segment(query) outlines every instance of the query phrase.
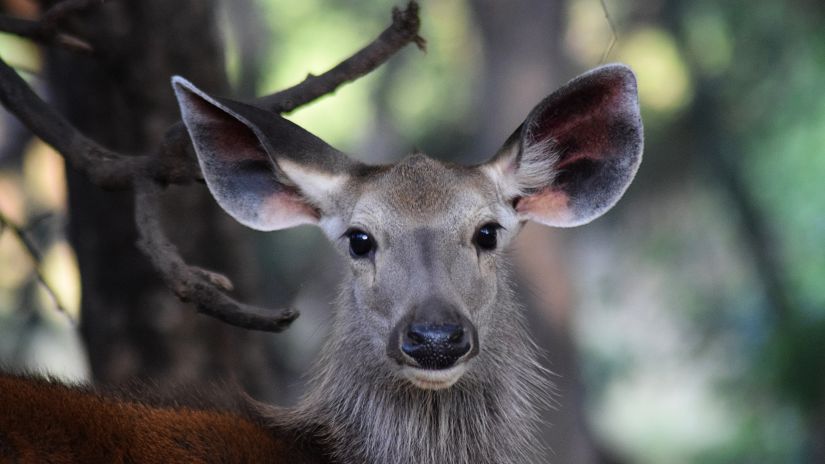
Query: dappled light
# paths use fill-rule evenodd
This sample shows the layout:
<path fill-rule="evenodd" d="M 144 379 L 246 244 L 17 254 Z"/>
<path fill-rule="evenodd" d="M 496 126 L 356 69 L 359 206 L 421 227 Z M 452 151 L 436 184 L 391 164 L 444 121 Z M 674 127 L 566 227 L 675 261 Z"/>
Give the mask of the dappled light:
<path fill-rule="evenodd" d="M 73 321 L 78 321 L 80 317 L 80 277 L 75 256 L 67 241 L 61 241 L 54 244 L 43 254 L 42 269 L 46 285 L 53 289 L 56 301 L 50 296 L 41 291 L 39 295 L 42 306 L 48 308 L 58 303 L 66 310 L 67 314 L 56 314 L 53 310 L 48 312 L 49 316 L 68 317 Z"/>
<path fill-rule="evenodd" d="M 5 233 L 0 236 L 0 256 L 4 265 L 0 269 L 0 287 L 2 290 L 2 295 L 3 303 L 0 307 L 0 311 L 8 315 L 15 311 L 17 304 L 20 289 L 23 284 L 30 276 L 34 264 L 21 245 L 12 234 Z"/>
<path fill-rule="evenodd" d="M 54 214 L 66 214 L 66 193 L 64 161 L 53 149 L 38 139 L 34 139 L 27 149 L 23 159 L 23 166 L 22 170 L 24 190 L 31 209 L 38 213 L 44 211 Z"/>

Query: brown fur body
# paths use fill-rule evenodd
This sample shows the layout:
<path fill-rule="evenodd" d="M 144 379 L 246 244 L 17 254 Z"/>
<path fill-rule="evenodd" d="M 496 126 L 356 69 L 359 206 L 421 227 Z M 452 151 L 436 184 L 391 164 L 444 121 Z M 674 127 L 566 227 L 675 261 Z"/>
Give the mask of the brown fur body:
<path fill-rule="evenodd" d="M 64 464 L 87 463 L 267 463 L 313 464 L 325 462 L 318 456 L 314 456 L 300 447 L 300 439 L 263 426 L 253 417 L 241 412 L 158 406 L 118 398 L 45 380 L 0 374 L 0 463 L 43 463 Z"/>

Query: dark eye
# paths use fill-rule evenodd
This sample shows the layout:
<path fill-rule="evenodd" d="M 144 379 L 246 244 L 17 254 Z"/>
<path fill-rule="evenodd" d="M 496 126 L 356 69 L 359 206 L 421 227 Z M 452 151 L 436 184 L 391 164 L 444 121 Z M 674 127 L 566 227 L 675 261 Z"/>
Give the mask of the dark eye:
<path fill-rule="evenodd" d="M 496 223 L 489 223 L 482 226 L 476 233 L 474 240 L 475 244 L 482 250 L 492 250 L 496 248 L 497 244 L 497 231 L 502 227 Z"/>
<path fill-rule="evenodd" d="M 358 229 L 352 229 L 346 233 L 349 240 L 350 254 L 355 258 L 360 258 L 369 255 L 371 251 L 373 251 L 375 247 L 374 239 L 367 233 Z"/>

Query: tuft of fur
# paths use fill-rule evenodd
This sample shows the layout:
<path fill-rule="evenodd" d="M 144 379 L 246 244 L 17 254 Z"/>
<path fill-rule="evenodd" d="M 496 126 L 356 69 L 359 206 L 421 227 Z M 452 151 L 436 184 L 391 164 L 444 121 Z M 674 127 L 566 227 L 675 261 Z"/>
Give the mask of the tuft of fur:
<path fill-rule="evenodd" d="M 515 143 L 508 147 L 491 163 L 484 165 L 483 169 L 498 187 L 501 192 L 502 197 L 509 200 L 530 195 L 540 191 L 552 185 L 558 174 L 556 167 L 560 157 L 551 138 L 546 138 L 524 146 L 520 143 Z"/>
<path fill-rule="evenodd" d="M 524 146 L 516 170 L 515 180 L 522 197 L 539 191 L 553 184 L 558 172 L 556 168 L 560 155 L 554 148 L 554 142 L 552 138 L 546 138 Z"/>

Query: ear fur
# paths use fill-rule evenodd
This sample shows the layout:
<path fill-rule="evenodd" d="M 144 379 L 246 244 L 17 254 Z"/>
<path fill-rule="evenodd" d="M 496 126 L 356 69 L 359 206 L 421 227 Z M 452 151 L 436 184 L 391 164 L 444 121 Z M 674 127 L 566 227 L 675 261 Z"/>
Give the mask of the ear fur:
<path fill-rule="evenodd" d="M 242 224 L 258 230 L 275 230 L 302 224 L 317 224 L 333 195 L 342 188 L 355 164 L 345 156 L 305 130 L 276 114 L 232 100 L 215 98 L 207 94 L 182 77 L 174 76 L 172 82 L 180 107 L 183 120 L 191 137 L 207 186 L 221 207 Z"/>
<path fill-rule="evenodd" d="M 611 208 L 621 197 L 635 175 L 642 158 L 643 131 L 638 102 L 635 75 L 625 65 L 613 64 L 597 68 L 574 79 L 539 103 L 491 161 L 481 167 L 497 183 L 505 196 L 513 202 L 520 217 L 556 227 L 572 227 L 590 222 Z"/>

